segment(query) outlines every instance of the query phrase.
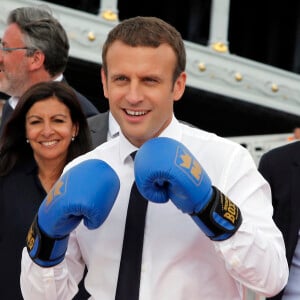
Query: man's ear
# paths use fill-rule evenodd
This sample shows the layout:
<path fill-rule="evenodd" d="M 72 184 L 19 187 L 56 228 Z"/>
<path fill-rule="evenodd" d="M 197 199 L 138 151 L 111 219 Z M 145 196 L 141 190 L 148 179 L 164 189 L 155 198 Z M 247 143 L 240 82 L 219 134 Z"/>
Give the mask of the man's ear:
<path fill-rule="evenodd" d="M 101 68 L 101 77 L 103 89 L 103 91 L 105 98 L 108 98 L 107 81 L 107 78 L 105 72 L 103 68 Z"/>
<path fill-rule="evenodd" d="M 185 90 L 186 82 L 186 76 L 187 78 L 186 72 L 182 72 L 178 77 L 175 82 L 174 85 L 174 101 L 176 101 L 180 100 Z"/>
<path fill-rule="evenodd" d="M 30 55 L 30 62 L 29 69 L 32 70 L 36 70 L 41 68 L 42 67 L 43 67 L 45 59 L 45 54 L 42 52 L 38 50 L 37 49 L 31 57 Z"/>

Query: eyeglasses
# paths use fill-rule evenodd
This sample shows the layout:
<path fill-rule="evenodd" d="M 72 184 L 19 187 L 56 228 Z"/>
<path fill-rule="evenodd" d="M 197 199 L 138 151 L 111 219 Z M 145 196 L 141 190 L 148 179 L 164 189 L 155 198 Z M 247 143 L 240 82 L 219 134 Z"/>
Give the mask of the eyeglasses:
<path fill-rule="evenodd" d="M 35 50 L 34 48 L 28 47 L 4 47 L 2 40 L 1 38 L 0 40 L 0 52 L 9 52 L 17 50 Z"/>

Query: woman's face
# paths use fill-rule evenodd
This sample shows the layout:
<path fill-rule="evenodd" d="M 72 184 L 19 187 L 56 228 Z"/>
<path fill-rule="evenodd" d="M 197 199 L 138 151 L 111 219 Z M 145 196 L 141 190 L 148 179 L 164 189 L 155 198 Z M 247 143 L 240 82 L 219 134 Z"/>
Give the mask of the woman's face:
<path fill-rule="evenodd" d="M 66 159 L 68 148 L 73 139 L 71 138 L 77 136 L 77 126 L 72 121 L 69 108 L 55 97 L 51 97 L 37 102 L 30 108 L 26 115 L 26 120 L 25 124 L 26 128 L 26 136 L 33 150 L 35 158 L 37 162 L 56 161 L 56 160 L 61 161 Z"/>

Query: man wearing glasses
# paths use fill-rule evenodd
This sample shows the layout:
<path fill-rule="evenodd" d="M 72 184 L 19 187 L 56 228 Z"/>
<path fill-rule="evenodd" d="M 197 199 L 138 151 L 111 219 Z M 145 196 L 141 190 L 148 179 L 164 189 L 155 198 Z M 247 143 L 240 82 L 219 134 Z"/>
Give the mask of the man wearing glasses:
<path fill-rule="evenodd" d="M 67 65 L 69 49 L 69 43 L 67 35 L 61 24 L 46 10 L 34 7 L 21 7 L 10 12 L 7 21 L 7 25 L 0 43 L 0 91 L 10 96 L 3 109 L 2 120 L 0 127 L 0 135 L 3 128 L 3 126 L 17 104 L 19 97 L 30 87 L 38 82 L 54 80 L 60 81 L 64 80 L 63 73 Z M 77 93 L 80 103 L 85 114 L 88 118 L 99 113 L 96 107 L 86 98 L 82 94 Z"/>

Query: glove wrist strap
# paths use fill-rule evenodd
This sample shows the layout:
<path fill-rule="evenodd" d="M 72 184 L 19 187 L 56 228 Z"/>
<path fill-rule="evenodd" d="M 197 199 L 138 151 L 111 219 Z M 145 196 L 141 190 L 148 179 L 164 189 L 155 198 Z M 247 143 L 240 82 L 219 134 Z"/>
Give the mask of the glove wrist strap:
<path fill-rule="evenodd" d="M 212 187 L 213 189 L 213 194 L 209 202 L 204 209 L 197 213 L 190 214 L 191 216 L 197 224 L 205 233 L 209 238 L 215 241 L 220 241 L 225 240 L 232 236 L 237 230 L 240 226 L 242 222 L 242 216 L 240 210 L 229 198 L 219 191 L 216 187 Z"/>
<path fill-rule="evenodd" d="M 38 224 L 38 219 L 37 214 L 29 230 L 26 241 L 27 248 L 29 255 L 35 263 L 43 267 L 50 267 L 59 264 L 64 258 L 67 249 L 68 243 L 69 235 L 59 238 L 51 238 L 41 230 Z"/>

